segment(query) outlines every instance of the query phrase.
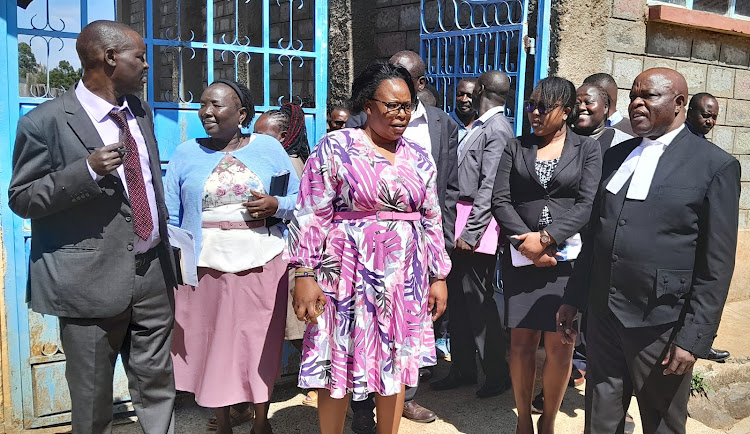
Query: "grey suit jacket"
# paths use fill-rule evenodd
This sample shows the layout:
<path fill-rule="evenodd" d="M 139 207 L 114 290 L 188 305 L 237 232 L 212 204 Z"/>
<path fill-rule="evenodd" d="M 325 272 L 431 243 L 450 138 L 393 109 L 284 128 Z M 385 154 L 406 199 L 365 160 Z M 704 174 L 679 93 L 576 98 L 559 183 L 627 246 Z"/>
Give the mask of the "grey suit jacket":
<path fill-rule="evenodd" d="M 740 187 L 740 163 L 717 146 L 683 129 L 660 157 L 646 200 L 626 199 L 629 181 L 614 195 L 605 187 L 632 150 L 641 143 L 642 138 L 635 138 L 608 149 L 604 156 L 602 179 L 594 202 L 590 225 L 590 234 L 584 240 L 583 248 L 565 293 L 564 302 L 582 308 L 588 303 L 590 313 L 602 316 L 612 312 L 626 328 L 645 327 L 674 323 L 677 331 L 673 343 L 700 357 L 705 357 L 710 349 L 718 327 L 734 268 L 737 234 Z"/>
<path fill-rule="evenodd" d="M 113 171 L 98 182 L 92 179 L 85 160 L 95 148 L 103 146 L 98 132 L 72 90 L 60 97 L 42 104 L 19 120 L 13 158 L 13 171 L 9 189 L 9 207 L 21 217 L 31 219 L 31 246 L 28 283 L 31 307 L 36 312 L 74 318 L 107 318 L 123 312 L 131 302 L 135 276 L 134 237 L 131 207 L 117 172 Z M 162 184 L 159 153 L 153 130 L 153 118 L 149 107 L 134 96 L 128 96 L 128 103 L 137 120 L 148 148 L 159 221 L 160 250 L 167 286 L 171 290 L 175 283 L 174 262 L 168 242 L 166 209 Z"/>
<path fill-rule="evenodd" d="M 458 127 L 448 114 L 440 109 L 425 105 L 427 113 L 428 127 L 430 138 L 432 155 L 437 167 L 437 190 L 443 221 L 443 229 L 446 247 L 449 254 L 451 253 L 455 243 L 455 236 L 456 204 L 459 194 L 459 188 L 457 170 Z M 367 115 L 363 112 L 351 114 L 346 124 L 347 128 L 361 127 L 367 122 Z"/>
<path fill-rule="evenodd" d="M 458 165 L 458 177 L 460 189 L 459 200 L 474 202 L 466 225 L 461 233 L 460 238 L 471 246 L 477 246 L 492 218 L 491 209 L 492 192 L 499 162 L 508 140 L 515 136 L 510 123 L 502 112 L 498 112 L 481 125 L 478 130 L 468 137 L 468 142 L 464 144 Z"/>

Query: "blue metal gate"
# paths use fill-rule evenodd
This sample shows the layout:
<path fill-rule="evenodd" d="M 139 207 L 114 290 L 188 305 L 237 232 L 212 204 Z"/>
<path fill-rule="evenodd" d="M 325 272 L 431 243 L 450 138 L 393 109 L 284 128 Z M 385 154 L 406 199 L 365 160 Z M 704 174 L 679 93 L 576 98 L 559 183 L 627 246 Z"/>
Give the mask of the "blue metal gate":
<path fill-rule="evenodd" d="M 527 58 L 527 47 L 534 47 L 533 40 L 528 38 L 528 18 L 529 0 L 421 0 L 422 15 L 420 45 L 420 53 L 426 64 L 426 76 L 444 98 L 443 106 L 449 113 L 455 106 L 455 90 L 458 83 L 463 77 L 477 77 L 488 70 L 501 70 L 510 77 L 511 89 L 506 106 L 506 113 L 515 125 L 515 133 L 521 135 L 524 120 L 517 115 L 521 113 L 526 88 Z M 537 79 L 546 75 L 549 40 L 547 33 L 549 29 L 549 0 L 539 0 L 538 7 L 547 14 L 541 13 L 538 27 L 541 31 L 537 46 L 541 49 L 537 61 Z"/>
<path fill-rule="evenodd" d="M 4 286 L 5 335 L 8 353 L 10 403 L 5 403 L 11 410 L 5 426 L 32 428 L 69 422 L 69 397 L 64 375 L 64 351 L 60 345 L 57 318 L 33 313 L 25 302 L 30 231 L 28 223 L 10 213 L 7 196 L 13 144 L 18 118 L 39 104 L 62 93 L 66 76 L 69 83 L 79 65 L 74 49 L 76 36 L 85 24 L 97 19 L 116 19 L 129 25 L 144 36 L 150 68 L 148 83 L 142 95 L 154 109 L 156 132 L 164 167 L 176 146 L 189 138 L 205 135 L 197 117 L 198 99 L 202 89 L 216 78 L 234 78 L 251 88 L 258 113 L 290 101 L 303 106 L 309 135 L 312 141 L 326 132 L 328 4 L 321 0 L 7 0 L 0 7 L 0 37 L 6 41 L 0 49 L 0 68 L 10 84 L 0 89 L 0 220 L 2 224 L 5 265 Z M 127 381 L 121 369 L 117 368 L 114 395 L 115 411 L 129 409 Z"/>

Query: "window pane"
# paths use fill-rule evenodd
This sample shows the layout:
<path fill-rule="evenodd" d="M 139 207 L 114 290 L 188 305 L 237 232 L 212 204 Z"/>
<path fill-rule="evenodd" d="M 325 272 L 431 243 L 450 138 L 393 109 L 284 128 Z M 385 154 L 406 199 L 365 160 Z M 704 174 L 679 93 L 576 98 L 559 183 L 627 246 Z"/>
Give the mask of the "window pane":
<path fill-rule="evenodd" d="M 750 1 L 741 0 L 737 0 L 736 2 L 735 9 L 735 14 L 740 15 L 746 16 L 750 17 Z"/>
<path fill-rule="evenodd" d="M 715 13 L 723 15 L 727 14 L 729 7 L 729 0 L 694 0 L 693 9 L 695 10 L 708 12 Z"/>
<path fill-rule="evenodd" d="M 315 59 L 284 55 L 270 55 L 270 78 L 269 82 L 270 88 L 271 105 L 278 105 L 290 102 L 306 108 L 315 108 Z"/>
<path fill-rule="evenodd" d="M 169 2 L 163 1 L 153 1 L 152 5 L 153 29 L 155 38 L 162 39 L 186 41 L 206 41 L 206 0 L 178 0 Z"/>

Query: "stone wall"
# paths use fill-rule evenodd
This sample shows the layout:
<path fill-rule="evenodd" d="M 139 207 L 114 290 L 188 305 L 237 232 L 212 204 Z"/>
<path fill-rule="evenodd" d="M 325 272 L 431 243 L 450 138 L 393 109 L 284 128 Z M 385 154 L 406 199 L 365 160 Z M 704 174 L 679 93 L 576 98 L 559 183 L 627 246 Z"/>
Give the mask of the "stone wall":
<path fill-rule="evenodd" d="M 743 167 L 740 219 L 740 235 L 735 273 L 729 300 L 750 299 L 750 233 L 750 35 L 743 36 L 648 20 L 648 6 L 645 0 L 601 0 L 597 3 L 574 0 L 558 0 L 553 6 L 554 32 L 557 45 L 553 51 L 557 58 L 552 73 L 567 77 L 577 85 L 588 75 L 595 72 L 608 72 L 615 78 L 620 89 L 618 97 L 618 109 L 627 114 L 628 94 L 633 80 L 640 72 L 653 67 L 668 67 L 681 72 L 687 80 L 690 94 L 709 92 L 716 96 L 720 104 L 720 112 L 716 126 L 707 138 L 737 158 Z"/>
<path fill-rule="evenodd" d="M 329 72 L 328 83 L 329 88 L 328 95 L 328 101 L 329 107 L 343 104 L 349 99 L 352 85 L 354 70 L 353 64 L 352 29 L 353 16 L 352 11 L 352 0 L 329 0 L 329 31 L 328 35 L 329 47 L 329 55 L 328 66 Z"/>

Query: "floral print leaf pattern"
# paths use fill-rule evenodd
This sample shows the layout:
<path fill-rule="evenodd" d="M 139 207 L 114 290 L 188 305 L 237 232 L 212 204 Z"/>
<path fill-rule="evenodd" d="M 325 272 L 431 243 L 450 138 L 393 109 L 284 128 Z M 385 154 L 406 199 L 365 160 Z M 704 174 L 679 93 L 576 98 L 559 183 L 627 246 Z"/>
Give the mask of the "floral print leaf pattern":
<path fill-rule="evenodd" d="M 424 147 L 402 138 L 398 141 L 394 165 L 382 157 L 359 129 L 345 129 L 326 135 L 311 153 L 302 176 L 295 218 L 291 223 L 285 256 L 292 266 L 313 268 L 328 302 L 317 323 L 309 325 L 305 336 L 299 380 L 300 388 L 328 388 L 334 398 L 341 398 L 351 392 L 354 400 L 363 400 L 372 391 L 386 396 L 398 393 L 403 385 L 415 386 L 419 379 L 418 368 L 436 363 L 432 325 L 427 306 L 430 275 L 445 278 L 450 270 L 450 261 L 445 250 L 440 211 L 435 188 L 435 169 Z M 423 217 L 419 222 L 366 220 L 333 222 L 334 212 L 353 211 L 373 211 L 392 210 L 421 213 Z"/>

